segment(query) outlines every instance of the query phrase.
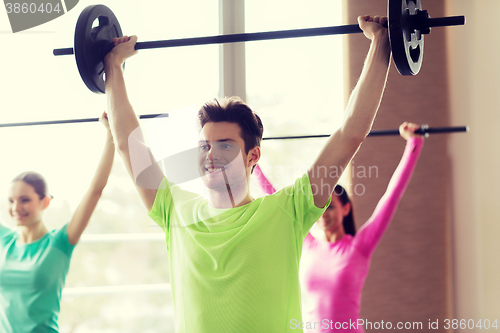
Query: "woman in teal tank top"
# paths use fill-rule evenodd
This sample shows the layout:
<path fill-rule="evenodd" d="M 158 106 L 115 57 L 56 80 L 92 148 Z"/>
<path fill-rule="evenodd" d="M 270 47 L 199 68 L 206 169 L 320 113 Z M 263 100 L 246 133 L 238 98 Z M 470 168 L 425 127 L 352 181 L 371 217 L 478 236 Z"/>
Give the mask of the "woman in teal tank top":
<path fill-rule="evenodd" d="M 97 169 L 88 189 L 69 223 L 56 230 L 48 231 L 42 220 L 43 213 L 51 200 L 44 177 L 35 172 L 25 172 L 14 178 L 8 191 L 9 213 L 17 228 L 13 229 L 0 224 L 0 333 L 42 333 L 59 331 L 57 322 L 60 309 L 60 300 L 73 249 L 86 227 L 109 177 L 114 156 L 114 145 L 105 112 L 100 120 L 108 130 L 104 150 Z"/>

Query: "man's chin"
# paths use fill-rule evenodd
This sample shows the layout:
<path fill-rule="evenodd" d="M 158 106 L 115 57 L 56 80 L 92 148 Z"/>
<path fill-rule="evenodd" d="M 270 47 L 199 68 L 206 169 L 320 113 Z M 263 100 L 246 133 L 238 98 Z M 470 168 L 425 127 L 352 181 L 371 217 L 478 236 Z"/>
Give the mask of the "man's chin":
<path fill-rule="evenodd" d="M 205 175 L 201 177 L 203 182 L 205 186 L 206 187 L 211 190 L 219 190 L 219 191 L 223 190 L 227 191 L 227 187 L 223 177 L 217 177 L 213 175 L 209 174 L 205 174 Z"/>

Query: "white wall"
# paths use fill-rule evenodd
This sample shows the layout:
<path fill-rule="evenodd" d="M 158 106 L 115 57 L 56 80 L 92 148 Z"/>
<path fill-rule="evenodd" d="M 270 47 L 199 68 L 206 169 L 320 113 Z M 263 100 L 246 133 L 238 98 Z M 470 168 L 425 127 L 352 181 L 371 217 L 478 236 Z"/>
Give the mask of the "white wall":
<path fill-rule="evenodd" d="M 466 26 L 462 29 L 449 29 L 448 42 L 451 118 L 452 125 L 469 124 L 471 131 L 465 135 L 453 135 L 450 141 L 450 154 L 452 158 L 452 168 L 451 173 L 453 188 L 452 206 L 454 246 L 454 291 L 455 319 L 481 319 L 500 320 L 500 243 L 498 239 L 500 232 L 500 218 L 498 212 L 500 193 L 500 176 L 499 172 L 500 160 L 500 107 L 498 101 L 500 93 L 500 40 L 497 20 L 493 14 L 500 12 L 500 0 L 447 0 L 447 15 L 466 15 Z"/>

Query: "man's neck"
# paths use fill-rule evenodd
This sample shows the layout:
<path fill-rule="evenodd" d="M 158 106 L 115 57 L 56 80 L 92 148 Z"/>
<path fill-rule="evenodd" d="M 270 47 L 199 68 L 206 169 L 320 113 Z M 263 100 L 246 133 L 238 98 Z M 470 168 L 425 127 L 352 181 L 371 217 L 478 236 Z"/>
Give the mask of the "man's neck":
<path fill-rule="evenodd" d="M 213 189 L 209 189 L 208 197 L 209 203 L 212 207 L 220 209 L 224 209 L 238 207 L 242 206 L 251 202 L 254 199 L 250 196 L 248 182 L 241 182 L 235 184 L 229 185 L 225 188 Z"/>

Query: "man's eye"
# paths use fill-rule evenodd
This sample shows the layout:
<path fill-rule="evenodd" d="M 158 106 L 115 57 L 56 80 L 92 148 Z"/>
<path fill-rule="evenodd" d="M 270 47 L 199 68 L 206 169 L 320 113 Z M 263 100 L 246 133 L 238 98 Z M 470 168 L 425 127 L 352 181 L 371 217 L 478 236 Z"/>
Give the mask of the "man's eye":
<path fill-rule="evenodd" d="M 31 200 L 29 199 L 23 199 L 22 202 L 28 202 Z"/>
<path fill-rule="evenodd" d="M 230 149 L 232 146 L 229 144 L 223 144 L 222 147 L 222 149 Z"/>
<path fill-rule="evenodd" d="M 200 145 L 200 149 L 203 150 L 209 150 L 209 146 L 207 145 Z"/>

